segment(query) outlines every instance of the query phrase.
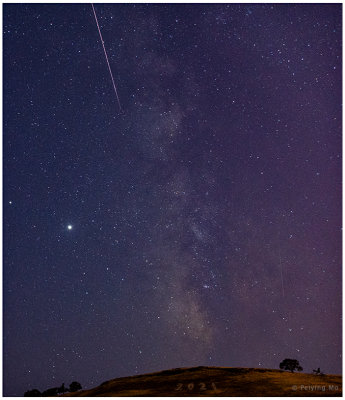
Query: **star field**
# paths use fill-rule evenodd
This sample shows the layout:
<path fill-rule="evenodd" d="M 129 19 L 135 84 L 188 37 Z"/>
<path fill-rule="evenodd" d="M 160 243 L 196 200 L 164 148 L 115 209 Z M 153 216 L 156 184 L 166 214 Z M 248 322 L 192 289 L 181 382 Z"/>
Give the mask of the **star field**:
<path fill-rule="evenodd" d="M 341 373 L 341 63 L 342 7 L 336 4 L 94 4 L 124 113 L 118 113 L 118 106 L 90 4 L 3 4 L 3 73 L 4 241 L 3 282 L 4 304 L 4 396 L 22 396 L 27 389 L 44 389 L 76 380 L 86 389 L 112 378 L 178 367 L 199 365 L 278 368 L 283 358 L 297 358 L 307 373 L 320 366 L 325 373 Z"/>

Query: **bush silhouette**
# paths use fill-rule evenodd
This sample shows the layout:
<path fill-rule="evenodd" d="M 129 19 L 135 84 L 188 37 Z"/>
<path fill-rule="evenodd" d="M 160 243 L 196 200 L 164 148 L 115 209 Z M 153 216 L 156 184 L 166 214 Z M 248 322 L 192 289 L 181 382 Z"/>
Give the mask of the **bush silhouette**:
<path fill-rule="evenodd" d="M 38 390 L 36 389 L 28 390 L 28 391 L 24 393 L 24 397 L 35 397 L 42 396 L 47 397 L 56 396 L 59 394 L 63 394 L 66 392 L 75 392 L 82 389 L 81 383 L 74 381 L 69 385 L 69 389 L 65 387 L 64 383 L 59 387 L 50 388 L 46 390 L 42 393 Z"/>
<path fill-rule="evenodd" d="M 325 374 L 324 373 L 320 371 L 320 367 L 319 366 L 317 370 L 313 369 L 313 373 L 316 375 L 324 376 Z"/>
<path fill-rule="evenodd" d="M 303 371 L 303 368 L 299 365 L 299 361 L 294 359 L 285 359 L 280 363 L 279 367 L 280 369 L 287 370 L 293 372 L 295 371 L 293 370 L 302 371 Z"/>
<path fill-rule="evenodd" d="M 42 394 L 42 396 L 56 396 L 58 394 L 59 388 L 57 387 L 53 388 L 52 388 L 45 390 Z"/>
<path fill-rule="evenodd" d="M 69 387 L 69 391 L 71 392 L 75 392 L 82 389 L 82 387 L 80 383 L 75 381 L 71 383 Z"/>
<path fill-rule="evenodd" d="M 38 397 L 42 395 L 40 391 L 37 389 L 34 389 L 30 390 L 24 393 L 24 397 Z"/>

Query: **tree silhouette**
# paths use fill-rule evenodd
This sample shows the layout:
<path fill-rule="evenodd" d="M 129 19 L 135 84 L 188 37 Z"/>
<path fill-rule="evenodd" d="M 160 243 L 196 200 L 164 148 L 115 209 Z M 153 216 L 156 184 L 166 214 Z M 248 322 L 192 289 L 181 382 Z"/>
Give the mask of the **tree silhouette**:
<path fill-rule="evenodd" d="M 40 391 L 37 389 L 34 389 L 30 390 L 24 393 L 24 397 L 38 397 L 42 395 Z"/>
<path fill-rule="evenodd" d="M 75 381 L 71 383 L 69 387 L 69 391 L 71 392 L 75 392 L 82 389 L 82 387 L 80 383 Z"/>
<path fill-rule="evenodd" d="M 294 359 L 285 359 L 280 363 L 279 367 L 280 369 L 287 370 L 293 372 L 295 371 L 293 370 L 302 371 L 303 371 L 303 368 L 299 365 L 299 361 Z"/>
<path fill-rule="evenodd" d="M 58 389 L 58 393 L 60 394 L 61 393 L 63 394 L 69 390 L 64 386 L 64 382 Z"/>

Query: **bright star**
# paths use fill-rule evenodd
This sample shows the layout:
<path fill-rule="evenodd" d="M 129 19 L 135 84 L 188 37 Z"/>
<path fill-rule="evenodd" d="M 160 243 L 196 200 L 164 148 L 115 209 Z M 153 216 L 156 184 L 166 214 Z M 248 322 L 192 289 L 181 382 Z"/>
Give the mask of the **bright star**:
<path fill-rule="evenodd" d="M 72 230 L 72 225 L 68 225 L 67 228 L 68 230 Z"/>

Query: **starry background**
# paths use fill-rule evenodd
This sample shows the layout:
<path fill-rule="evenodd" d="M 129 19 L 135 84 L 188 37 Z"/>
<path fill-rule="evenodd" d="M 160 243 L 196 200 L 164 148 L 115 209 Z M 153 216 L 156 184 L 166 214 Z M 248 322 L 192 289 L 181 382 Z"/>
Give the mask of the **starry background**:
<path fill-rule="evenodd" d="M 112 378 L 178 367 L 203 365 L 278 368 L 283 358 L 297 358 L 307 373 L 320 366 L 325 373 L 341 373 L 341 7 L 336 4 L 159 4 L 99 4 L 95 6 L 124 113 L 120 114 L 90 4 L 3 4 L 4 96 L 3 166 L 4 260 L 3 269 L 4 301 L 4 395 L 21 395 L 30 388 L 45 389 L 78 380 L 86 389 Z"/>

